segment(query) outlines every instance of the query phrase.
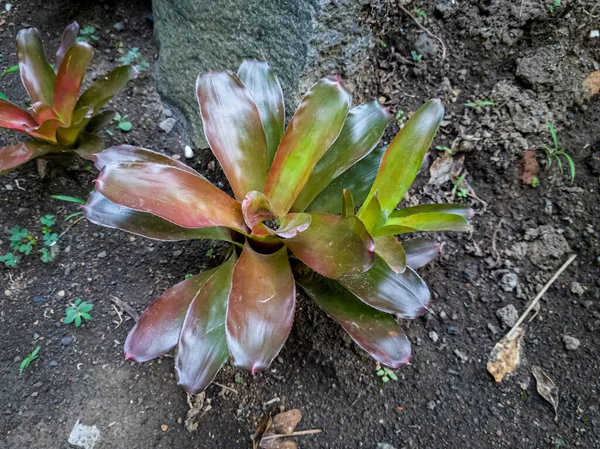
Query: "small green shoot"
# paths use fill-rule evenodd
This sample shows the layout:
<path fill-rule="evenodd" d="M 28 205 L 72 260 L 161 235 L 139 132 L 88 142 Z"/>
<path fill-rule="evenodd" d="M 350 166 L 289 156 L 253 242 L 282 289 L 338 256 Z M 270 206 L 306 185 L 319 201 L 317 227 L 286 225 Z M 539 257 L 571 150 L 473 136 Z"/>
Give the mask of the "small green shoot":
<path fill-rule="evenodd" d="M 536 188 L 538 185 L 539 181 L 537 177 L 534 177 L 531 182 L 531 186 L 534 188 Z"/>
<path fill-rule="evenodd" d="M 129 116 L 126 114 L 122 117 L 118 112 L 113 119 L 113 120 L 117 122 L 117 128 L 121 130 L 122 131 L 127 132 L 131 131 L 132 127 L 133 127 L 131 122 L 124 120 Z"/>
<path fill-rule="evenodd" d="M 54 219 L 56 217 L 53 215 L 47 215 L 39 219 L 43 226 L 42 229 L 43 237 L 42 239 L 46 248 L 42 248 L 37 252 L 41 253 L 41 258 L 42 262 L 47 263 L 51 262 L 54 258 L 54 254 L 48 248 L 54 246 L 58 241 L 58 234 L 52 232 L 52 228 L 56 223 Z"/>
<path fill-rule="evenodd" d="M 474 108 L 486 106 L 495 106 L 497 103 L 487 100 L 476 100 L 475 102 L 467 103 L 464 104 L 465 107 Z"/>
<path fill-rule="evenodd" d="M 554 441 L 555 449 L 559 449 L 562 447 L 566 446 L 566 444 L 564 440 L 557 438 L 555 438 Z"/>
<path fill-rule="evenodd" d="M 31 362 L 38 358 L 38 354 L 41 348 L 38 346 L 29 354 L 26 357 L 21 363 L 19 367 L 19 374 L 22 375 L 24 370 L 28 368 L 30 366 Z"/>
<path fill-rule="evenodd" d="M 206 251 L 205 256 L 208 258 L 214 259 L 217 256 L 214 253 L 214 248 L 211 248 Z"/>
<path fill-rule="evenodd" d="M 427 15 L 425 11 L 421 9 L 415 7 L 413 11 L 417 17 L 420 17 L 425 18 Z"/>
<path fill-rule="evenodd" d="M 6 267 L 15 268 L 19 260 L 12 252 L 10 252 L 5 255 L 1 256 L 0 257 L 0 262 L 4 263 Z"/>
<path fill-rule="evenodd" d="M 382 48 L 387 48 L 388 44 L 383 41 L 380 40 L 379 43 Z"/>
<path fill-rule="evenodd" d="M 452 197 L 457 196 L 460 198 L 465 198 L 469 195 L 467 189 L 460 187 L 464 180 L 466 176 L 466 174 L 464 174 L 459 177 L 452 190 Z"/>
<path fill-rule="evenodd" d="M 74 322 L 77 329 L 82 323 L 82 318 L 87 321 L 91 321 L 92 317 L 90 313 L 93 307 L 93 304 L 88 303 L 79 298 L 66 309 L 66 318 L 64 319 L 64 323 L 67 324 Z"/>
<path fill-rule="evenodd" d="M 10 246 L 15 250 L 25 255 L 29 255 L 33 249 L 33 246 L 37 243 L 33 236 L 29 234 L 29 232 L 27 229 L 16 226 L 10 229 L 11 236 L 10 237 Z"/>
<path fill-rule="evenodd" d="M 549 4 L 548 7 L 550 13 L 553 14 L 555 8 L 559 8 L 562 7 L 562 2 L 559 0 L 553 0 L 552 4 Z"/>
<path fill-rule="evenodd" d="M 189 273 L 185 275 L 185 279 L 189 279 L 189 278 L 193 277 L 193 274 Z"/>
<path fill-rule="evenodd" d="M 452 149 L 446 146 L 441 146 L 439 145 L 435 147 L 436 150 L 441 151 L 447 152 L 451 154 L 452 154 Z"/>
<path fill-rule="evenodd" d="M 91 26 L 86 26 L 79 31 L 79 36 L 77 37 L 77 41 L 91 43 L 99 41 L 99 37 L 94 34 L 95 32 L 95 28 Z"/>
<path fill-rule="evenodd" d="M 124 65 L 132 65 L 139 71 L 146 71 L 149 67 L 149 63 L 143 59 L 138 47 L 134 47 L 129 49 L 125 55 L 119 58 L 119 62 L 120 62 Z"/>
<path fill-rule="evenodd" d="M 85 200 L 70 196 L 64 195 L 52 195 L 51 198 L 67 202 L 69 202 L 81 204 L 85 204 L 86 202 Z"/>
<path fill-rule="evenodd" d="M 17 64 L 6 69 L 0 75 L 0 79 L 9 73 L 19 71 L 19 67 Z M 5 96 L 4 98 L 6 98 Z"/>
<path fill-rule="evenodd" d="M 8 101 L 8 99 L 4 94 L 0 92 L 0 99 L 7 101 Z"/>
<path fill-rule="evenodd" d="M 53 226 L 57 223 L 54 220 L 54 215 L 47 215 L 45 216 L 40 218 L 40 222 L 42 223 L 43 227 L 42 226 L 42 231 L 44 234 L 50 231 L 52 226 Z"/>
<path fill-rule="evenodd" d="M 411 50 L 411 56 L 414 62 L 419 62 L 422 60 L 423 56 L 423 55 L 418 53 L 414 50 Z"/>
<path fill-rule="evenodd" d="M 395 119 L 399 126 L 400 125 L 404 125 L 409 118 L 407 114 L 406 115 L 404 110 L 398 110 L 398 111 L 395 116 Z"/>
<path fill-rule="evenodd" d="M 546 153 L 548 163 L 548 167 L 551 167 L 553 159 L 555 159 L 559 168 L 559 172 L 563 173 L 563 166 L 561 156 L 565 158 L 569 166 L 571 182 L 572 185 L 576 174 L 576 170 L 575 165 L 571 157 L 564 148 L 560 148 L 558 141 L 557 134 L 551 122 L 548 122 L 547 125 L 553 141 L 553 148 L 543 145 L 539 147 Z"/>
<path fill-rule="evenodd" d="M 384 366 L 379 365 L 377 366 L 377 370 L 376 372 L 377 376 L 381 377 L 382 382 L 387 383 L 391 380 L 395 381 L 399 381 L 397 376 L 393 371 L 388 368 Z"/>

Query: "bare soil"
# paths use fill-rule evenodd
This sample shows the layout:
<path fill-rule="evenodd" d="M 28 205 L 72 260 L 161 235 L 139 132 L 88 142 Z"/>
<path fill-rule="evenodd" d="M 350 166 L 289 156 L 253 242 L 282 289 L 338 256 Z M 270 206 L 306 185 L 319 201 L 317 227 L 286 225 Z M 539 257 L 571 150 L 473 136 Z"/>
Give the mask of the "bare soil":
<path fill-rule="evenodd" d="M 375 373 L 375 363 L 355 346 L 337 325 L 301 296 L 291 337 L 270 369 L 253 377 L 226 366 L 216 380 L 237 390 L 237 394 L 214 385 L 207 389 L 197 430 L 189 432 L 184 424 L 188 407 L 185 393 L 176 385 L 170 356 L 144 364 L 129 363 L 122 355 L 122 344 L 134 321 L 110 301 L 116 296 L 140 312 L 159 294 L 185 276 L 220 264 L 224 247 L 212 242 L 158 243 L 82 222 L 72 226 L 63 219 L 77 207 L 49 198 L 53 193 L 85 198 L 96 174 L 82 162 L 41 182 L 32 163 L 0 179 L 0 255 L 8 251 L 8 230 L 19 224 L 41 239 L 40 216 L 57 215 L 56 232 L 62 233 L 55 261 L 44 265 L 36 254 L 25 258 L 14 268 L 0 267 L 0 447 L 10 449 L 49 449 L 73 447 L 66 441 L 76 421 L 97 426 L 101 435 L 95 449 L 198 448 L 245 448 L 268 403 L 300 408 L 305 416 L 298 429 L 323 428 L 323 433 L 297 439 L 301 448 L 417 448 L 511 448 L 600 447 L 600 234 L 600 98 L 586 98 L 582 79 L 600 67 L 600 39 L 588 35 L 599 26 L 600 8 L 591 0 L 563 0 L 560 7 L 550 0 L 510 0 L 428 1 L 392 0 L 365 6 L 364 18 L 380 39 L 358 84 L 357 100 L 378 98 L 393 110 L 413 111 L 428 98 L 439 95 L 447 106 L 446 121 L 434 144 L 455 148 L 455 164 L 464 164 L 470 197 L 454 200 L 472 204 L 477 211 L 471 235 L 441 234 L 442 256 L 421 272 L 433 292 L 432 308 L 423 318 L 403 324 L 414 346 L 412 364 L 398 371 L 399 381 L 383 384 Z M 3 69 L 16 63 L 14 39 L 20 27 L 37 26 L 52 52 L 64 27 L 73 20 L 95 27 L 99 40 L 91 71 L 102 74 L 118 63 L 118 47 L 138 47 L 150 67 L 112 105 L 134 125 L 130 133 L 115 131 L 108 141 L 141 145 L 182 157 L 186 138 L 181 120 L 169 135 L 158 128 L 166 113 L 153 84 L 152 68 L 158 50 L 152 39 L 151 2 L 21 0 L 0 13 L 0 64 Z M 539 312 L 526 329 L 523 363 L 515 374 L 496 385 L 484 365 L 489 351 L 507 330 L 495 312 L 511 303 L 519 312 L 572 252 L 579 257 L 545 296 Z M 536 151 L 540 167 L 536 189 L 522 182 L 524 150 L 552 144 L 545 122 L 554 123 L 561 144 L 575 160 L 576 172 L 574 183 L 553 164 L 550 168 L 542 151 Z M 452 181 L 434 185 L 425 171 L 407 197 L 407 203 L 446 201 L 452 191 Z M 558 384 L 560 400 L 558 414 L 537 394 L 530 368 L 537 365 Z M 61 322 L 66 307 L 78 297 L 94 303 L 93 320 L 77 329 Z M 208 150 L 198 150 L 188 163 L 225 189 L 224 177 Z M 27 98 L 15 72 L 0 79 L 0 91 L 21 105 Z M 421 36 L 422 30 L 399 7 L 405 4 L 409 12 L 424 11 L 419 21 L 446 44 L 447 58 L 441 62 L 439 41 Z M 20 376 L 19 361 L 40 345 L 39 358 Z M 493 100 L 497 105 L 472 108 L 463 105 L 476 100 Z M 568 351 L 562 336 L 577 337 L 580 347 Z M 0 145 L 18 141 L 21 137 L 2 131 Z M 123 32 L 112 25 L 127 19 Z"/>

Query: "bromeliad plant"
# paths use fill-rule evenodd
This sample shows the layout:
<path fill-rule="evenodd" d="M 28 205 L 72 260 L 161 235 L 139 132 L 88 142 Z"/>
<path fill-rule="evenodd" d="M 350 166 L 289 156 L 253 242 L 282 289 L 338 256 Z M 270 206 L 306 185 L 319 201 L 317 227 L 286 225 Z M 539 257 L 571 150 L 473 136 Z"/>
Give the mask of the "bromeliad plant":
<path fill-rule="evenodd" d="M 137 75 L 137 70 L 131 66 L 118 67 L 106 75 L 101 77 L 79 96 L 80 87 L 89 63 L 93 55 L 93 49 L 88 43 L 77 41 L 79 26 L 75 21 L 64 30 L 53 68 L 47 60 L 38 31 L 34 28 L 22 29 L 17 36 L 17 52 L 21 79 L 31 99 L 28 109 L 24 110 L 7 100 L 0 99 L 0 127 L 16 130 L 30 136 L 34 140 L 0 148 L 0 176 L 32 159 L 53 154 L 78 154 L 85 159 L 91 159 L 91 155 L 104 149 L 103 141 L 93 134 L 112 120 L 115 114 L 111 111 L 100 112 L 101 108 L 131 80 Z"/>
<path fill-rule="evenodd" d="M 427 309 L 430 291 L 414 269 L 429 262 L 440 250 L 435 240 L 415 239 L 400 243 L 393 235 L 417 231 L 466 230 L 469 209 L 456 205 L 427 205 L 395 210 L 414 179 L 444 114 L 440 100 L 430 100 L 414 114 L 387 148 L 375 148 L 392 116 L 376 101 L 350 109 L 351 97 L 336 77 L 325 77 L 312 86 L 284 131 L 284 105 L 280 84 L 266 62 L 245 61 L 237 73 L 200 73 L 196 88 L 205 134 L 230 183 L 235 200 L 186 165 L 162 154 L 136 147 L 116 146 L 96 155 L 95 164 L 101 172 L 84 212 L 91 222 L 159 240 L 214 239 L 232 243 L 230 254 L 221 266 L 188 278 L 167 291 L 147 309 L 125 340 L 125 357 L 138 362 L 150 360 L 177 346 L 176 367 L 178 382 L 193 394 L 207 387 L 230 356 L 236 366 L 255 372 L 267 368 L 287 339 L 293 321 L 297 283 L 327 314 L 340 323 L 354 341 L 380 363 L 395 369 L 409 362 L 410 344 L 394 317 L 413 319 Z M 362 205 L 356 214 L 354 205 Z"/>

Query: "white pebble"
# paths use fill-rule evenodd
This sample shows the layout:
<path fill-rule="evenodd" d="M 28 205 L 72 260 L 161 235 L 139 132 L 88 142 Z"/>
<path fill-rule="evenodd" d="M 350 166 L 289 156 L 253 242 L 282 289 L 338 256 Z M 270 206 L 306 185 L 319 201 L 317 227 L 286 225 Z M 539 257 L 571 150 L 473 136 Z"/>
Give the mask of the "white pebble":
<path fill-rule="evenodd" d="M 194 153 L 192 149 L 189 145 L 186 145 L 184 149 L 184 154 L 185 158 L 190 159 L 194 157 Z"/>

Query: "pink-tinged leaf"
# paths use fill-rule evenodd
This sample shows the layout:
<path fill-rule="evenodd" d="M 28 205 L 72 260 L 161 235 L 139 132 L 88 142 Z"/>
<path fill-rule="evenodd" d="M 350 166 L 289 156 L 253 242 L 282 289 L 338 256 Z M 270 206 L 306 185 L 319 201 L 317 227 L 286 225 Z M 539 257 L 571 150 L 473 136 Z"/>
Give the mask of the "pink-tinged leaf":
<path fill-rule="evenodd" d="M 430 300 L 430 294 L 427 286 L 423 280 L 409 267 L 401 274 L 394 273 L 389 267 L 384 260 L 377 256 L 371 269 L 359 275 L 342 277 L 338 279 L 341 284 L 365 303 L 384 312 L 396 314 L 402 318 L 413 319 L 425 312 Z"/>
<path fill-rule="evenodd" d="M 384 260 L 391 269 L 397 274 L 402 273 L 406 270 L 407 263 L 405 251 L 402 245 L 394 235 L 387 235 L 375 238 L 375 253 Z"/>
<path fill-rule="evenodd" d="M 24 133 L 28 133 L 28 129 L 36 128 L 38 124 L 28 112 L 20 108 L 14 104 L 6 100 L 0 99 L 0 127 L 19 131 Z"/>
<path fill-rule="evenodd" d="M 256 191 L 252 191 L 247 193 L 242 205 L 242 210 L 245 222 L 248 227 L 252 229 L 261 222 L 272 220 L 274 217 L 269 201 L 261 192 Z"/>
<path fill-rule="evenodd" d="M 31 105 L 29 111 L 31 115 L 34 119 L 36 123 L 41 124 L 49 120 L 56 120 L 57 116 L 51 104 L 50 106 L 40 102 L 38 102 Z"/>
<path fill-rule="evenodd" d="M 48 120 L 38 126 L 30 128 L 24 125 L 25 131 L 28 135 L 37 139 L 42 140 L 49 143 L 57 144 L 57 130 L 64 125 L 58 120 Z"/>
<path fill-rule="evenodd" d="M 388 218 L 384 225 L 376 229 L 372 234 L 376 237 L 384 235 L 409 233 L 410 232 L 428 232 L 451 231 L 459 232 L 468 231 L 471 229 L 470 223 L 467 219 L 460 215 L 444 213 L 420 213 L 397 218 Z"/>
<path fill-rule="evenodd" d="M 103 150 L 105 146 L 104 140 L 98 136 L 93 134 L 82 133 L 79 135 L 78 144 L 74 150 L 79 156 L 85 159 L 93 162 L 95 159 L 95 155 Z"/>
<path fill-rule="evenodd" d="M 213 152 L 220 163 L 238 201 L 242 201 L 249 191 L 262 191 L 268 170 L 266 139 L 258 108 L 249 91 L 235 74 L 229 72 L 215 72 L 201 73 L 197 78 L 196 89 L 205 135 Z"/>
<path fill-rule="evenodd" d="M 0 148 L 0 175 L 3 175 L 25 163 L 31 160 L 57 150 L 55 146 L 34 141 L 30 142 L 20 143 Z"/>
<path fill-rule="evenodd" d="M 367 305 L 335 281 L 326 279 L 314 274 L 300 273 L 295 272 L 295 279 L 308 296 L 328 315 L 342 325 L 344 329 L 357 344 L 366 351 L 377 361 L 394 369 L 408 364 L 411 352 L 410 343 L 401 328 L 391 315 L 382 312 Z"/>
<path fill-rule="evenodd" d="M 97 190 L 114 203 L 122 205 L 138 211 L 151 213 L 180 226 L 188 228 L 196 228 L 216 226 L 224 226 L 243 231 L 247 229 L 243 220 L 240 204 L 212 184 L 196 175 L 178 168 L 151 162 L 127 162 L 116 164 L 109 164 L 104 166 L 96 183 Z"/>
<path fill-rule="evenodd" d="M 97 114 L 100 109 L 126 86 L 127 82 L 137 77 L 138 71 L 134 66 L 128 65 L 114 69 L 106 75 L 102 76 L 96 81 L 82 94 L 77 103 L 75 108 L 78 109 L 83 107 L 94 106 L 94 114 Z"/>
<path fill-rule="evenodd" d="M 180 227 L 166 220 L 151 214 L 137 211 L 115 204 L 98 192 L 94 191 L 90 193 L 89 201 L 83 208 L 86 218 L 93 223 L 106 227 L 123 230 L 131 233 L 156 240 L 177 241 L 195 239 L 209 239 L 233 242 L 234 237 L 232 231 L 224 227 L 210 227 L 194 229 Z"/>
<path fill-rule="evenodd" d="M 313 85 L 301 102 L 295 114 L 292 118 L 284 134 L 276 154 L 264 188 L 263 193 L 269 198 L 277 216 L 283 216 L 289 211 L 310 177 L 313 168 L 337 138 L 341 131 L 351 102 L 351 96 L 341 85 L 337 77 L 325 77 Z"/>
<path fill-rule="evenodd" d="M 370 153 L 380 140 L 387 125 L 394 117 L 378 101 L 360 105 L 352 109 L 348 114 L 341 132 L 339 136 L 315 166 L 306 185 L 296 200 L 292 208 L 293 211 L 304 211 L 309 204 L 336 178 Z"/>
<path fill-rule="evenodd" d="M 190 167 L 183 163 L 166 155 L 152 150 L 130 145 L 119 145 L 108 148 L 95 156 L 95 166 L 101 171 L 106 165 L 110 164 L 130 162 L 150 162 L 175 167 L 204 179 L 204 177 Z"/>
<path fill-rule="evenodd" d="M 77 22 L 74 22 L 67 26 L 63 33 L 61 38 L 61 42 L 56 54 L 55 65 L 54 69 L 55 73 L 57 73 L 66 54 L 70 47 L 76 43 L 77 36 L 79 32 L 79 26 Z"/>
<path fill-rule="evenodd" d="M 446 203 L 442 204 L 426 204 L 395 210 L 389 215 L 389 218 L 400 218 L 416 214 L 434 213 L 458 215 L 468 219 L 474 216 L 474 211 L 471 207 L 450 203 Z"/>
<path fill-rule="evenodd" d="M 306 230 L 310 225 L 313 217 L 309 214 L 303 213 L 290 213 L 281 218 L 268 223 L 260 223 L 254 226 L 252 230 L 253 236 L 276 236 L 282 239 L 289 239 Z M 280 243 L 279 238 L 275 242 Z M 271 226 L 270 228 L 267 224 Z"/>
<path fill-rule="evenodd" d="M 444 107 L 439 99 L 430 100 L 415 112 L 389 145 L 382 159 L 377 176 L 372 186 L 368 196 L 357 216 L 362 218 L 375 193 L 378 192 L 381 208 L 387 214 L 391 213 L 402 199 L 414 180 L 421 166 L 424 157 L 438 129 L 444 114 Z"/>
<path fill-rule="evenodd" d="M 57 73 L 54 85 L 54 94 L 53 107 L 60 120 L 67 126 L 71 125 L 75 106 L 77 103 L 81 84 L 87 68 L 93 56 L 93 50 L 91 46 L 84 42 L 75 42 L 69 49 L 65 55 L 63 60 Z"/>
<path fill-rule="evenodd" d="M 236 260 L 235 253 L 222 265 L 216 269 L 212 275 L 204 284 L 188 309 L 179 339 L 178 348 L 175 364 L 178 384 L 182 385 L 189 394 L 195 394 L 207 388 L 229 357 L 226 332 L 226 321 L 227 303 L 232 284 L 232 274 Z"/>
<path fill-rule="evenodd" d="M 85 128 L 85 132 L 90 133 L 94 133 L 100 130 L 112 121 L 116 115 L 116 111 L 104 111 L 92 117 L 86 125 Z"/>
<path fill-rule="evenodd" d="M 356 215 L 355 214 L 355 209 L 353 197 L 351 190 L 347 189 L 344 189 L 342 195 L 342 207 L 341 216 L 344 218 Z"/>
<path fill-rule="evenodd" d="M 292 327 L 295 305 L 295 284 L 285 247 L 272 254 L 261 254 L 254 251 L 247 242 L 234 269 L 232 286 L 227 309 L 227 340 L 230 354 L 235 365 L 249 370 L 253 373 L 267 368 L 281 349 L 287 338 Z"/>
<path fill-rule="evenodd" d="M 144 362 L 157 357 L 167 352 L 177 344 L 187 311 L 191 303 L 203 286 L 207 282 L 217 269 L 213 269 L 196 275 L 177 284 L 169 289 L 146 309 L 138 321 L 129 333 L 124 346 L 125 357 L 136 362 Z"/>
<path fill-rule="evenodd" d="M 71 121 L 71 125 L 57 128 L 56 137 L 59 144 L 66 146 L 73 146 L 76 142 L 80 134 L 86 126 L 93 114 L 93 106 L 87 106 L 89 107 L 80 108 L 74 111 Z"/>
<path fill-rule="evenodd" d="M 286 246 L 303 262 L 319 274 L 334 279 L 346 275 L 362 273 L 371 268 L 374 260 L 374 244 L 373 240 L 366 230 L 362 222 L 353 216 L 345 218 L 338 216 L 326 214 L 312 214 L 312 220 L 310 226 L 303 232 L 299 233 L 294 237 L 285 240 Z"/>
<path fill-rule="evenodd" d="M 422 238 L 416 238 L 401 242 L 406 254 L 406 264 L 412 268 L 417 269 L 429 263 L 439 254 L 441 246 L 440 243 L 432 239 Z"/>
<path fill-rule="evenodd" d="M 28 28 L 20 31 L 17 36 L 17 53 L 19 64 L 19 68 L 22 81 L 33 103 L 40 102 L 49 105 L 53 105 L 53 97 L 55 74 L 45 56 L 42 41 L 36 28 Z"/>
<path fill-rule="evenodd" d="M 247 88 L 254 99 L 259 111 L 262 124 L 265 133 L 269 167 L 273 160 L 284 131 L 284 101 L 282 89 L 278 79 L 270 67 L 267 62 L 252 60 L 245 60 L 238 70 L 237 75 Z"/>

